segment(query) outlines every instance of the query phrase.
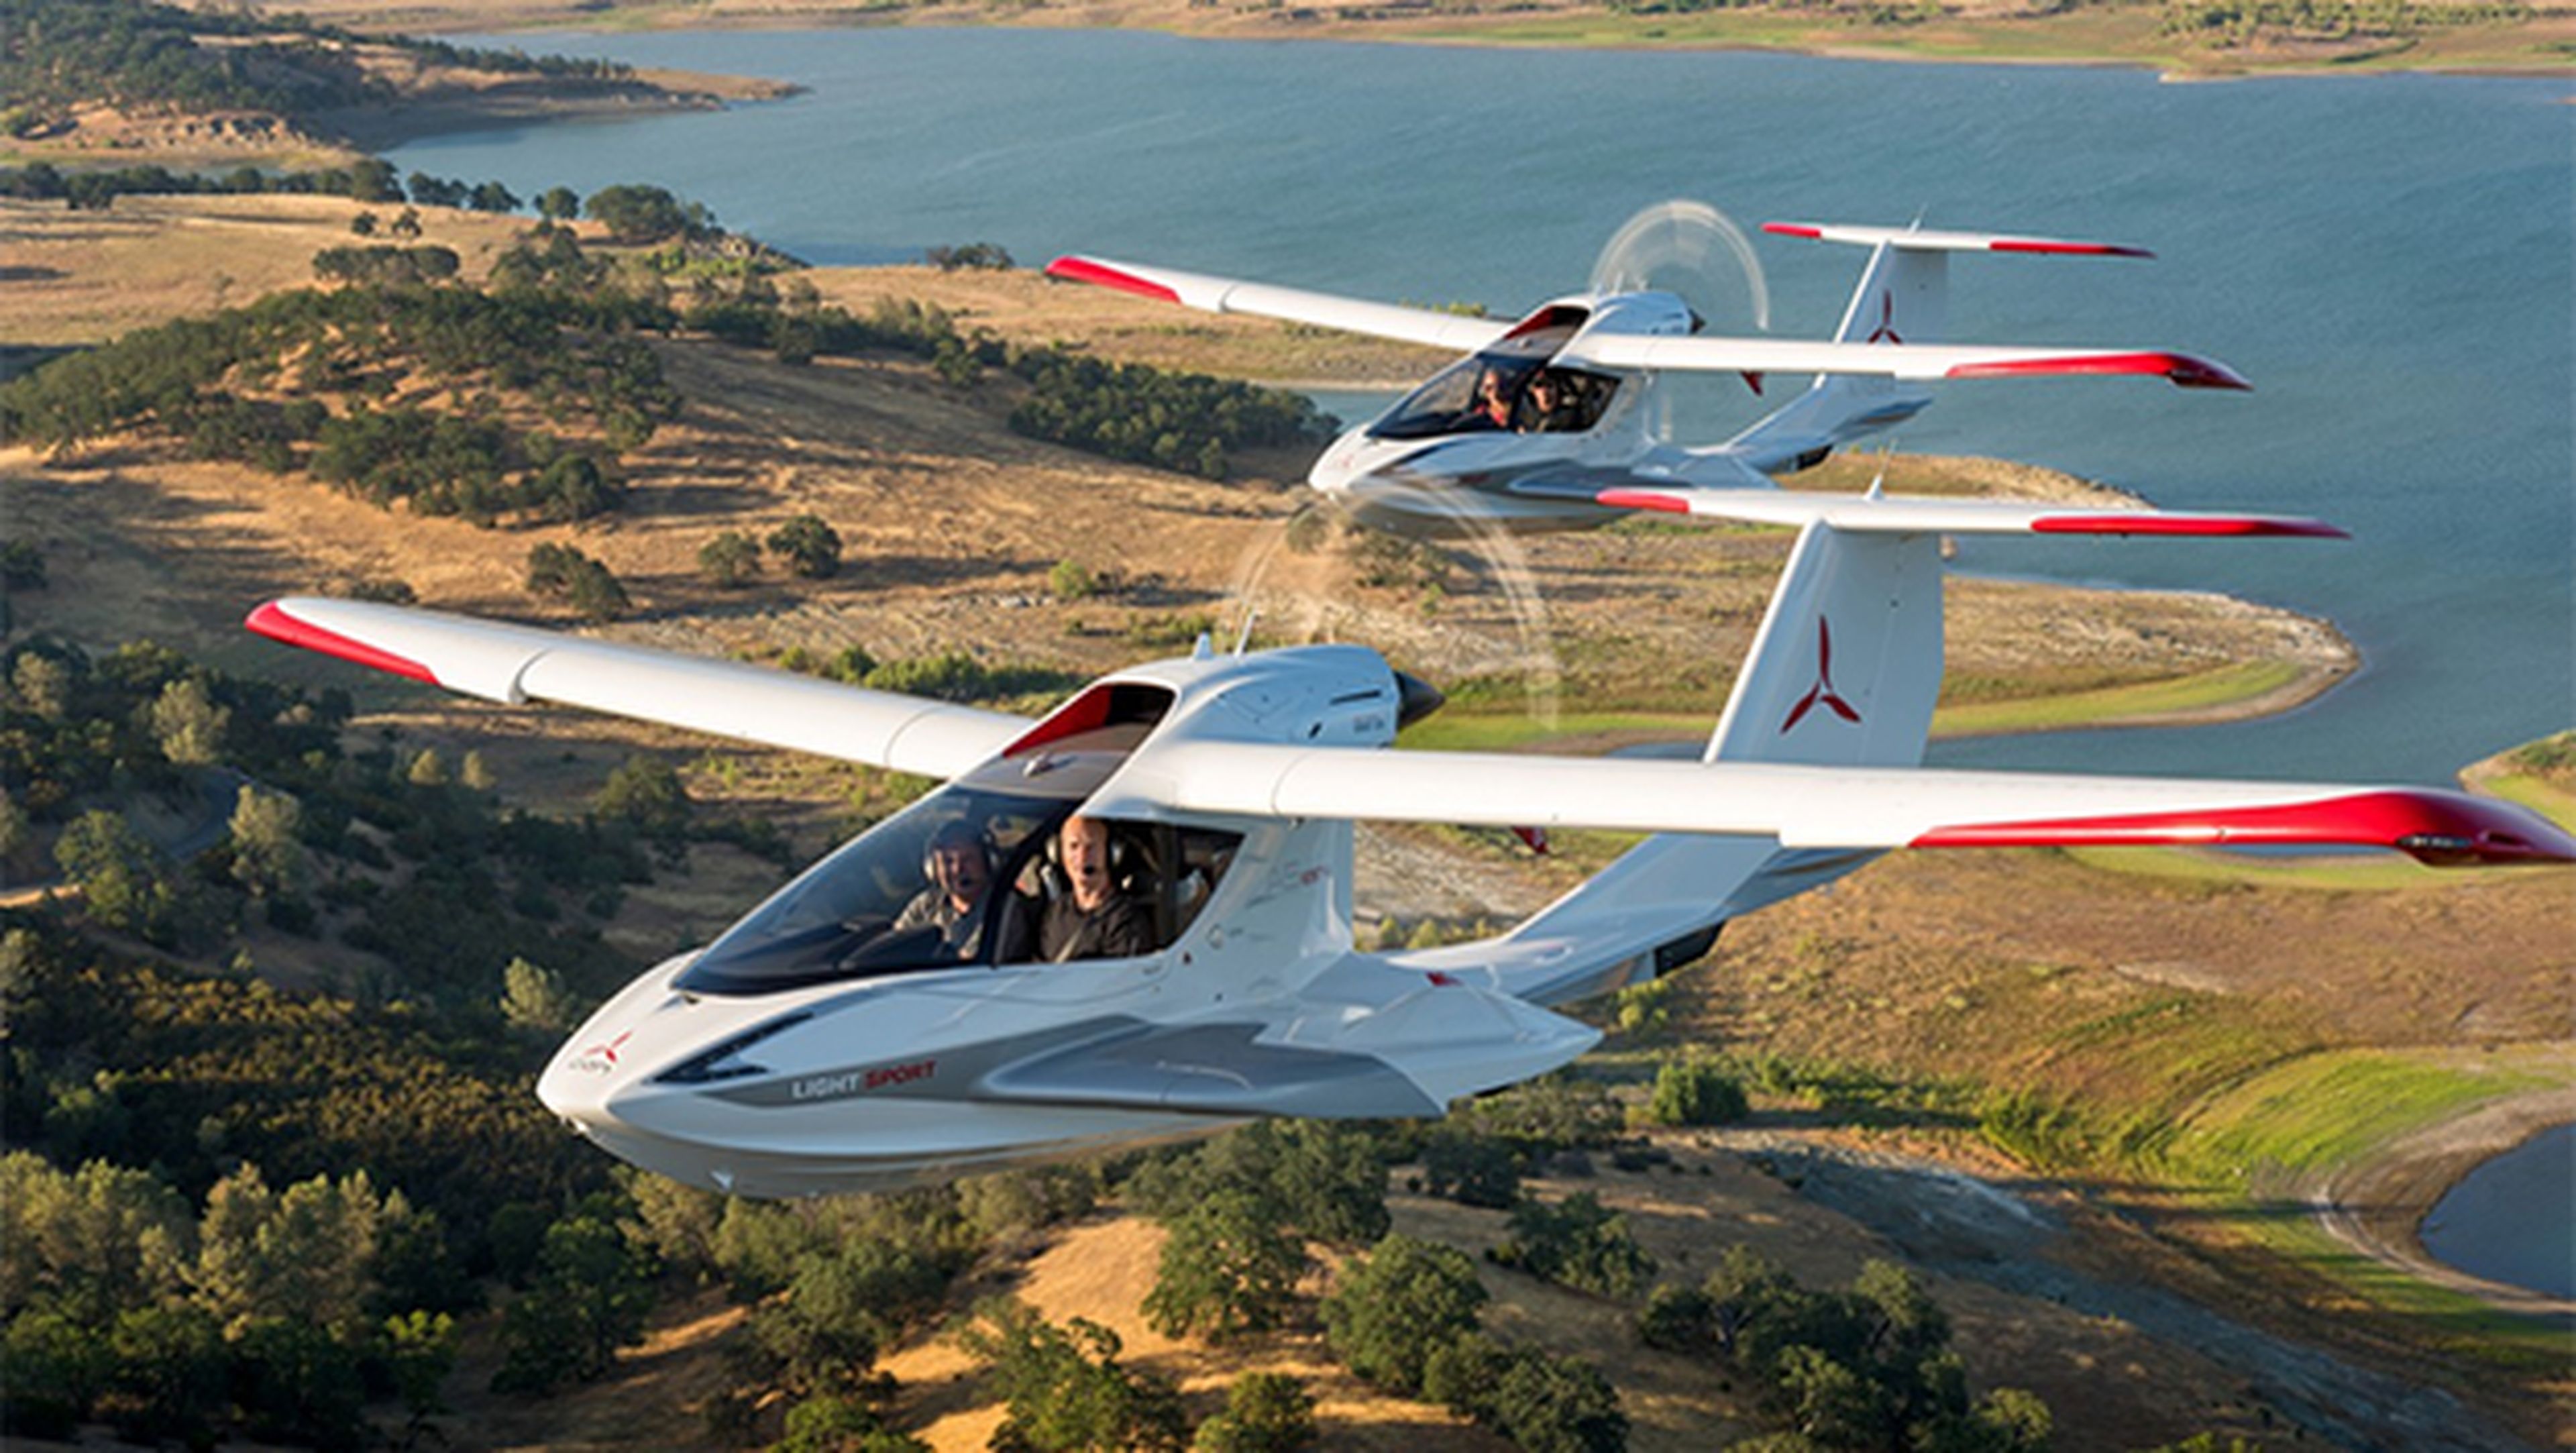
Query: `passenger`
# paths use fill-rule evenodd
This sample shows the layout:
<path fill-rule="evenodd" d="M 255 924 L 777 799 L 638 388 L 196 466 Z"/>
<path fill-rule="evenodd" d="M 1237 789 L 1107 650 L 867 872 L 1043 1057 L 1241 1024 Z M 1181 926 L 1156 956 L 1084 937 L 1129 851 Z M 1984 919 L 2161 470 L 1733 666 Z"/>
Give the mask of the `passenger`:
<path fill-rule="evenodd" d="M 1111 874 L 1111 832 L 1107 822 L 1077 814 L 1064 822 L 1058 836 L 1058 864 L 1066 878 L 1069 891 L 1048 905 L 1038 931 L 1038 958 L 1050 962 L 1136 956 L 1154 950 L 1152 923 L 1145 905 L 1120 889 Z"/>
<path fill-rule="evenodd" d="M 1511 427 L 1514 409 L 1512 382 L 1500 368 L 1488 366 L 1483 370 L 1479 380 L 1476 401 L 1462 425 L 1465 430 L 1494 429 L 1506 430 Z"/>
<path fill-rule="evenodd" d="M 1561 377 L 1552 370 L 1540 370 L 1528 384 L 1518 427 L 1525 432 L 1579 432 L 1575 402 Z"/>
<path fill-rule="evenodd" d="M 897 933 L 926 927 L 938 929 L 943 956 L 962 959 L 973 953 L 983 917 L 979 910 L 994 891 L 992 842 L 981 826 L 961 817 L 942 825 L 933 835 L 925 852 L 925 873 L 931 882 L 904 907 L 892 928 Z M 1025 916 L 1018 911 L 1018 897 L 1005 891 L 1001 934 L 1006 941 L 998 946 L 997 958 L 1006 961 L 1025 952 Z"/>

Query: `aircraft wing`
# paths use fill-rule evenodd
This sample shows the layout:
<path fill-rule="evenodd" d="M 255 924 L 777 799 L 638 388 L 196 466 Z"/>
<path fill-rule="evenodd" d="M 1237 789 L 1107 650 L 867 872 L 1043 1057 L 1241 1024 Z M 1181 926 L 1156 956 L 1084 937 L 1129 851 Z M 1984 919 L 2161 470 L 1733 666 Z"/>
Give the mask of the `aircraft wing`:
<path fill-rule="evenodd" d="M 1587 477 L 1514 481 L 1512 492 L 1585 501 L 1609 507 L 1794 527 L 1820 522 L 1845 532 L 1975 534 L 2158 535 L 2196 537 L 2265 536 L 2349 538 L 2343 529 L 2319 520 L 2295 516 L 2058 505 L 2040 501 L 1692 487 L 1637 478 L 1606 486 Z"/>
<path fill-rule="evenodd" d="M 1026 718 L 810 678 L 758 666 L 384 604 L 294 596 L 262 605 L 247 620 L 248 629 L 286 643 L 498 702 L 550 701 L 845 760 L 941 778 L 957 775 L 998 754 L 1033 723 Z"/>
<path fill-rule="evenodd" d="M 1788 848 L 1839 848 L 2197 844 L 2395 848 L 2433 865 L 2576 860 L 2576 838 L 2518 805 L 2435 789 L 1935 770 L 1571 758 L 1491 753 L 1316 748 L 1196 740 L 1141 749 L 1087 809 L 1104 816 L 1153 816 L 1159 808 L 1293 818 L 1336 818 L 1769 837 Z M 1816 693 L 1840 714 L 1851 712 L 1821 679 Z"/>
<path fill-rule="evenodd" d="M 1240 313 L 1464 352 L 1478 351 L 1504 336 L 1513 325 L 1509 320 L 1469 317 L 1431 309 L 1382 303 L 1082 256 L 1057 257 L 1045 268 L 1049 277 L 1098 285 L 1210 312 Z"/>
<path fill-rule="evenodd" d="M 2224 364 L 2175 351 L 2151 350 L 1815 341 L 1698 336 L 1651 336 L 1631 334 L 1580 335 L 1555 357 L 1556 364 L 1624 369 L 1743 373 L 1850 374 L 1917 380 L 2066 375 L 2160 375 L 2181 387 L 2247 390 L 2251 385 Z"/>

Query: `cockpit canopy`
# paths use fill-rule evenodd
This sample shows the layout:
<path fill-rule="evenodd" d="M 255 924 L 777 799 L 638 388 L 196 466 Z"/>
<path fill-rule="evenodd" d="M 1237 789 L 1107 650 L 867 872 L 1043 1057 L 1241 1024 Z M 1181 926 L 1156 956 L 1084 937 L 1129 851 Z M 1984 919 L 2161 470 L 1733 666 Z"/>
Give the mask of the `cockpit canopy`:
<path fill-rule="evenodd" d="M 1619 386 L 1616 377 L 1548 363 L 1580 331 L 1590 316 L 1586 308 L 1554 303 L 1537 311 L 1492 345 L 1434 375 L 1368 428 L 1371 438 L 1408 439 L 1471 433 L 1583 433 L 1597 425 Z"/>
<path fill-rule="evenodd" d="M 1044 850 L 1066 820 L 1124 761 L 1152 724 L 1128 722 L 1066 736 L 1034 752 L 1003 758 L 936 790 L 824 858 L 719 937 L 674 983 L 686 994 L 745 995 L 890 973 L 1031 961 L 1039 954 L 1038 926 L 1050 903 L 1067 890 Z M 1110 871 L 1117 891 L 1135 899 L 1155 950 L 1174 940 L 1203 907 L 1240 843 L 1240 834 L 1156 823 L 1108 822 Z"/>

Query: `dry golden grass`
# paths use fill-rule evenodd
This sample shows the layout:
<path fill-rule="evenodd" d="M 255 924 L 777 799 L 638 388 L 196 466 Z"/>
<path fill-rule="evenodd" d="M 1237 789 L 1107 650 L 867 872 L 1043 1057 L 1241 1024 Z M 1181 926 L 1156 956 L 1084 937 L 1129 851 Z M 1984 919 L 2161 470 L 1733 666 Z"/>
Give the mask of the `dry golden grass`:
<path fill-rule="evenodd" d="M 369 242 L 350 233 L 351 219 L 366 211 L 389 223 L 402 209 L 401 204 L 363 204 L 337 197 L 259 194 L 240 196 L 123 196 L 104 212 L 70 212 L 61 203 L 0 199 L 0 230 L 9 236 L 5 281 L 8 311 L 0 320 L 0 345 L 71 345 L 103 341 L 133 329 L 252 301 L 269 293 L 313 283 L 312 256 L 325 248 Z M 457 250 L 467 277 L 480 277 L 527 220 L 433 207 L 417 209 L 424 229 L 420 240 Z"/>

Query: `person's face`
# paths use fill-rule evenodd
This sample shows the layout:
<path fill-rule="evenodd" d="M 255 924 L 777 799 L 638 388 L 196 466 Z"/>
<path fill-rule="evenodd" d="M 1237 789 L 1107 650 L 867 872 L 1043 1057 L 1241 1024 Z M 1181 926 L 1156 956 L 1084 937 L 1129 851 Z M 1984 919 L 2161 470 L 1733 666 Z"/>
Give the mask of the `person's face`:
<path fill-rule="evenodd" d="M 1503 380 L 1499 374 L 1487 371 L 1480 379 L 1479 394 L 1480 400 L 1489 405 L 1500 403 L 1505 393 Z"/>
<path fill-rule="evenodd" d="M 970 841 L 956 841 L 939 845 L 934 851 L 937 876 L 951 900 L 960 907 L 968 906 L 984 891 L 989 879 L 989 870 L 980 847 Z"/>
<path fill-rule="evenodd" d="M 1551 380 L 1542 378 L 1534 381 L 1531 386 L 1531 395 L 1533 403 L 1542 409 L 1554 409 L 1558 399 L 1557 385 Z"/>
<path fill-rule="evenodd" d="M 1067 819 L 1060 836 L 1060 855 L 1077 905 L 1087 912 L 1106 900 L 1110 884 L 1108 868 L 1109 829 L 1105 823 L 1082 816 Z"/>

